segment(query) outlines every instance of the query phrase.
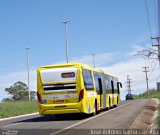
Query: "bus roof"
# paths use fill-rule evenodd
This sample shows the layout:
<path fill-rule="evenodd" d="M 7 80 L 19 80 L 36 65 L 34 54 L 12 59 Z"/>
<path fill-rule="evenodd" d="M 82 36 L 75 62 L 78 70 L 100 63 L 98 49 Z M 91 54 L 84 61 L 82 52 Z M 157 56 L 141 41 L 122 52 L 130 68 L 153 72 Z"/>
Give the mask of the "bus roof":
<path fill-rule="evenodd" d="M 117 78 L 115 75 L 111 74 L 110 73 L 98 68 L 94 68 L 86 64 L 75 62 L 71 62 L 67 63 L 59 64 L 54 64 L 42 66 L 37 69 L 49 68 L 56 67 L 61 67 L 74 66 L 81 66 L 85 68 L 87 68 L 91 70 L 99 72 L 103 72 L 105 74 L 109 75 L 113 77 L 116 77 Z"/>
<path fill-rule="evenodd" d="M 103 70 L 101 70 L 105 73 L 103 74 L 107 74 L 113 77 L 118 78 L 116 76 Z"/>
<path fill-rule="evenodd" d="M 58 67 L 72 66 L 83 66 L 89 68 L 93 68 L 89 66 L 89 65 L 76 62 L 69 62 L 69 63 L 55 64 L 47 65 L 39 67 L 40 68 L 45 68 Z"/>

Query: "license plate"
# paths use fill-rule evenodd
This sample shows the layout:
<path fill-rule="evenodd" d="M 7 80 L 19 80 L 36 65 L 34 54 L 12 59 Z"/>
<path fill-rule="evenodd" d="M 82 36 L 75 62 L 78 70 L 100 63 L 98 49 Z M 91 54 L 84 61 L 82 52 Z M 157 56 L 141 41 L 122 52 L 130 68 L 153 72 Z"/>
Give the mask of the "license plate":
<path fill-rule="evenodd" d="M 57 100 L 56 102 L 57 104 L 61 104 L 64 103 L 64 100 Z"/>
<path fill-rule="evenodd" d="M 55 108 L 66 108 L 66 105 L 62 105 L 64 106 L 55 106 Z"/>

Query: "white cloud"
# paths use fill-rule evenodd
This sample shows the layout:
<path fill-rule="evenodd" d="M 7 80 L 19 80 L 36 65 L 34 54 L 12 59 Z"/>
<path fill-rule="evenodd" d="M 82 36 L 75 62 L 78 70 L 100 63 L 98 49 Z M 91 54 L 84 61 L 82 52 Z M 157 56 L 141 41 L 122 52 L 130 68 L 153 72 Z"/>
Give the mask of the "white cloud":
<path fill-rule="evenodd" d="M 27 84 L 28 81 L 26 80 L 28 79 L 27 76 L 27 71 L 20 71 L 18 72 L 8 73 L 0 76 L 0 88 L 2 96 L 0 96 L 0 102 L 3 98 L 8 97 L 10 96 L 5 92 L 5 88 L 7 88 L 14 84 L 15 82 L 20 81 L 21 81 Z M 36 91 L 37 87 L 36 89 L 36 69 L 31 69 L 30 72 L 30 90 L 32 90 Z"/>
<path fill-rule="evenodd" d="M 132 44 L 132 51 L 128 53 L 130 56 L 135 56 L 139 50 L 140 51 L 141 51 L 145 49 L 150 49 L 148 48 L 152 49 L 154 48 L 150 46 L 152 45 L 148 44 L 144 45 L 146 46 L 142 45 L 144 46 L 138 44 L 134 44 L 133 46 Z"/>
<path fill-rule="evenodd" d="M 123 84 L 123 88 L 122 93 L 123 95 L 122 99 L 124 99 L 125 91 L 125 83 L 127 79 L 127 75 L 129 75 L 133 82 L 133 86 L 132 87 L 134 91 L 134 93 L 140 93 L 146 90 L 145 73 L 141 71 L 143 70 L 142 67 L 146 66 L 150 66 L 150 72 L 148 73 L 149 77 L 149 88 L 156 88 L 156 82 L 160 80 L 160 70 L 158 64 L 158 62 L 154 67 L 154 64 L 151 66 L 151 63 L 149 63 L 143 59 L 136 57 L 127 57 L 132 52 L 127 53 L 123 53 L 116 52 L 112 53 L 107 53 L 97 54 L 95 57 L 96 66 L 113 74 L 117 75 L 119 79 Z M 8 96 L 4 91 L 5 88 L 9 87 L 14 83 L 18 81 L 22 81 L 26 83 L 27 85 L 27 71 L 19 71 L 21 72 L 16 72 L 5 74 L 0 76 L 0 87 L 2 96 L 0 96 L 1 98 L 8 97 Z M 32 90 L 36 90 L 37 84 L 36 73 L 36 69 L 31 69 L 30 72 L 30 89 Z M 88 64 L 92 66 L 93 65 L 92 56 L 90 55 L 86 55 L 88 56 L 83 56 L 78 58 L 74 58 L 70 61 L 74 61 Z M 134 52 L 138 47 L 138 49 L 142 47 L 136 46 L 135 46 L 133 50 Z M 151 69 L 154 68 L 154 70 Z"/>
<path fill-rule="evenodd" d="M 100 66 L 106 64 L 107 64 L 114 61 L 115 59 L 115 57 L 117 57 L 119 53 L 117 52 L 112 52 L 114 53 L 108 52 L 110 53 L 106 53 L 96 54 L 94 58 L 95 60 L 96 66 Z M 71 59 L 72 62 L 78 62 L 87 64 L 93 67 L 93 56 L 91 55 L 87 55 L 85 56 L 79 57 Z"/>
<path fill-rule="evenodd" d="M 131 59 L 125 62 L 120 62 L 108 67 L 101 67 L 102 69 L 112 73 L 118 76 L 120 81 L 122 81 L 122 82 L 124 85 L 127 79 L 127 75 L 130 75 L 131 80 L 132 79 L 134 87 L 133 85 L 133 88 L 135 90 L 144 90 L 146 89 L 145 74 L 144 72 L 141 72 L 145 69 L 142 69 L 142 67 L 147 66 L 151 67 L 149 66 L 151 65 L 143 61 L 143 59 L 137 58 L 133 59 Z M 158 80 L 160 74 L 158 64 L 157 65 L 153 71 L 150 70 L 151 72 L 148 72 L 149 84 L 150 88 L 156 88 L 156 83 Z"/>
<path fill-rule="evenodd" d="M 141 71 L 145 70 L 141 68 L 148 65 L 150 68 L 150 72 L 148 72 L 149 85 L 149 89 L 153 89 L 154 87 L 156 90 L 156 82 L 160 81 L 160 68 L 157 63 L 156 65 L 152 70 L 151 64 L 147 63 L 142 59 L 138 58 L 134 58 L 124 62 L 122 61 L 113 65 L 106 67 L 99 67 L 102 68 L 104 70 L 114 74 L 119 78 L 119 81 L 121 81 L 123 85 L 123 87 L 121 91 L 121 99 L 125 99 L 125 95 L 127 92 L 126 83 L 127 79 L 127 75 L 129 75 L 132 80 L 131 87 L 133 91 L 131 92 L 134 94 L 139 94 L 145 91 L 146 91 L 146 80 L 145 73 Z"/>

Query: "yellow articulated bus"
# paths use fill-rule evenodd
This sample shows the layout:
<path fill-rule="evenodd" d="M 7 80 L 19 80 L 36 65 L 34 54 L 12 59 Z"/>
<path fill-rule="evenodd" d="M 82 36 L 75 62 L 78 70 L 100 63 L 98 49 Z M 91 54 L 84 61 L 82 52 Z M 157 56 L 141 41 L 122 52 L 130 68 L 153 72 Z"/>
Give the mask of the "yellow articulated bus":
<path fill-rule="evenodd" d="M 84 64 L 78 63 L 64 63 L 66 64 L 61 64 L 45 66 L 39 67 L 37 71 L 37 90 L 38 106 L 39 114 L 43 115 L 56 114 L 80 113 L 91 114 L 96 115 L 98 111 L 103 109 L 108 108 L 115 106 L 120 103 L 120 88 L 121 84 L 118 80 L 118 78 L 110 74 L 98 69 L 89 66 Z"/>

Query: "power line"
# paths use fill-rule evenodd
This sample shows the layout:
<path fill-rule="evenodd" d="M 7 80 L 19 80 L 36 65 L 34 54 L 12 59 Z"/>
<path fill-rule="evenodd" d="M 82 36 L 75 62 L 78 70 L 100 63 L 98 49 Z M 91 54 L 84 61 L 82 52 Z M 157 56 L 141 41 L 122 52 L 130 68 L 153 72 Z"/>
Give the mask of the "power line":
<path fill-rule="evenodd" d="M 143 73 L 139 70 L 137 70 L 137 72 L 132 75 L 132 78 L 136 78 L 141 76 L 142 74 Z M 143 64 L 143 65 L 147 65 L 148 61 L 149 60 L 145 60 Z M 136 82 L 136 81 L 137 80 L 133 81 Z"/>
<path fill-rule="evenodd" d="M 150 77 L 152 74 L 156 66 L 157 62 L 156 60 L 153 67 L 151 62 L 151 69 L 152 67 L 150 74 L 148 76 Z"/>
<path fill-rule="evenodd" d="M 156 16 L 158 16 L 157 18 L 158 22 L 157 20 L 158 26 L 158 36 L 160 36 L 160 0 L 157 0 L 157 11 L 158 15 Z"/>
<path fill-rule="evenodd" d="M 147 18 L 148 24 L 150 35 L 150 37 L 152 37 L 152 33 L 151 28 L 149 15 L 148 6 L 147 0 L 145 0 L 145 5 Z M 152 40 L 151 39 L 151 41 L 152 41 Z"/>
<path fill-rule="evenodd" d="M 154 0 L 154 4 L 155 14 L 155 22 L 156 30 L 156 34 L 158 34 L 158 30 L 157 17 L 157 13 L 156 0 Z"/>

